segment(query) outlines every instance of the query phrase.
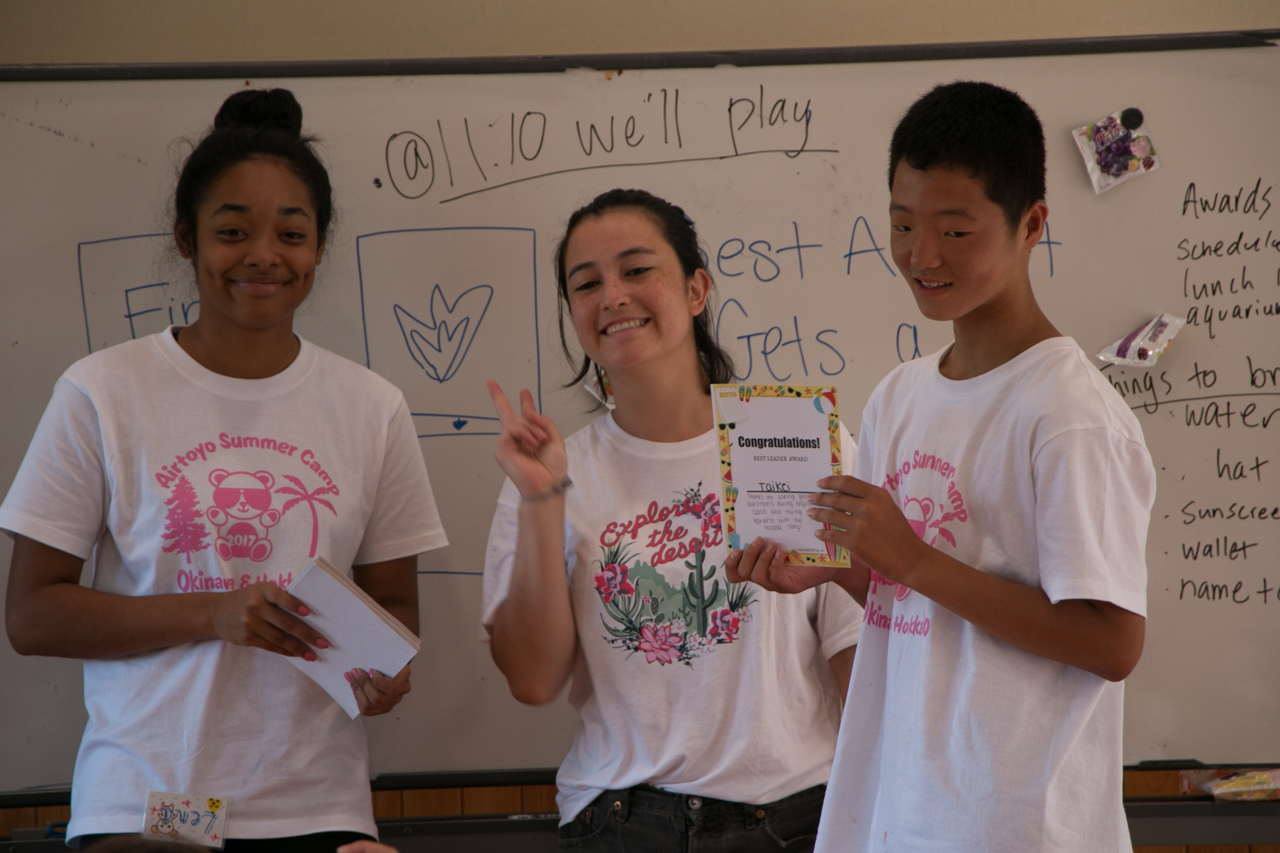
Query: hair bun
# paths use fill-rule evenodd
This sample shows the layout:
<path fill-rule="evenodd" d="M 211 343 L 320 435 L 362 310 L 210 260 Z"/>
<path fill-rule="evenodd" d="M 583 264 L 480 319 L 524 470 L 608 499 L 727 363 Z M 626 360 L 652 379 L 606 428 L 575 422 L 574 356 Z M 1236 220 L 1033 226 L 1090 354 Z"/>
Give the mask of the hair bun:
<path fill-rule="evenodd" d="M 292 93 L 288 89 L 278 88 L 267 90 L 246 90 L 235 93 L 224 101 L 214 120 L 214 129 L 247 128 L 261 130 L 271 129 L 285 132 L 295 137 L 300 136 L 302 125 L 302 109 Z"/>

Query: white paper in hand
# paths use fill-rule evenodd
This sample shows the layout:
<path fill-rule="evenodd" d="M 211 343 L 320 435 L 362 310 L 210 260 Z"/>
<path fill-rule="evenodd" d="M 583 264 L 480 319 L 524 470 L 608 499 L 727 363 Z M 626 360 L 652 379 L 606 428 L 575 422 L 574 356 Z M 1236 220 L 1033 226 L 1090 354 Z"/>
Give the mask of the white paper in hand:
<path fill-rule="evenodd" d="M 346 576 L 321 557 L 315 557 L 288 587 L 288 593 L 303 602 L 312 613 L 304 619 L 331 644 L 327 649 L 313 648 L 318 660 L 308 661 L 298 656 L 286 659 L 322 687 L 353 719 L 359 715 L 358 705 L 344 674 L 355 668 L 378 671 L 393 677 L 417 654 L 421 641 Z"/>

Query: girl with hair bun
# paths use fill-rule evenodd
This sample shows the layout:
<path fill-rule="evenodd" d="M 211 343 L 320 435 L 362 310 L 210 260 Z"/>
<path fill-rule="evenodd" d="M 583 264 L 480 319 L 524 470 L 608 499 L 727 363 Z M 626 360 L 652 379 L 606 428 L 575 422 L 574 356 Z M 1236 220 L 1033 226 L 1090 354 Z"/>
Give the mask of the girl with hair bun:
<path fill-rule="evenodd" d="M 200 302 L 196 321 L 92 354 L 70 367 L 60 380 L 0 514 L 0 526 L 16 538 L 6 601 L 6 631 L 18 653 L 83 658 L 88 722 L 76 761 L 68 837 L 86 843 L 139 830 L 149 790 L 198 794 L 227 801 L 226 850 L 332 851 L 340 844 L 374 835 L 364 728 L 285 657 L 313 660 L 329 643 L 304 621 L 309 611 L 285 590 L 313 556 L 325 556 L 415 633 L 418 627 L 416 555 L 446 544 L 410 414 L 399 390 L 366 369 L 310 344 L 293 333 L 293 314 L 307 297 L 326 245 L 332 214 L 330 179 L 302 131 L 302 109 L 288 90 L 241 91 L 224 102 L 210 131 L 188 157 L 176 188 L 174 236 L 181 255 L 192 263 Z M 409 689 L 409 669 L 389 674 L 356 670 L 346 674 L 363 715 L 387 713 Z M 79 584 L 83 562 L 93 558 L 89 584 Z"/>
<path fill-rule="evenodd" d="M 709 384 L 734 381 L 731 361 L 715 342 L 709 298 L 712 287 L 692 221 L 678 207 L 639 189 L 607 191 L 571 216 L 556 255 L 562 341 L 566 317 L 584 354 L 575 382 L 593 373 L 615 407 L 565 441 L 523 390 L 518 415 L 495 382 L 489 385 L 503 428 L 495 456 L 506 475 L 486 554 L 483 621 L 490 634 L 492 654 L 516 699 L 531 704 L 549 703 L 571 679 L 569 699 L 582 714 L 573 745 L 558 774 L 562 848 L 586 851 L 811 850 L 834 752 L 840 709 L 862 618 L 855 601 L 835 586 L 810 590 L 800 599 L 728 582 L 720 520 L 718 455 Z M 843 431 L 845 464 L 852 467 L 855 447 Z"/>

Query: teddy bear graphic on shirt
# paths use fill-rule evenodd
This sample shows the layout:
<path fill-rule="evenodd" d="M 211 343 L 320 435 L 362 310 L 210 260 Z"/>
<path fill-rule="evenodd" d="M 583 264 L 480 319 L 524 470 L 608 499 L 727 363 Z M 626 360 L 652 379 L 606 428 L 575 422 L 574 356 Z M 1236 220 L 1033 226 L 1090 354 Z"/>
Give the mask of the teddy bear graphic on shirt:
<path fill-rule="evenodd" d="M 209 482 L 214 486 L 213 505 L 206 512 L 206 517 L 216 528 L 214 545 L 216 553 L 224 561 L 244 556 L 255 562 L 267 561 L 274 548 L 269 537 L 270 531 L 281 520 L 281 512 L 271 507 L 275 478 L 269 472 L 261 470 L 250 473 L 245 471 L 230 472 L 223 469 L 216 469 L 209 474 Z"/>
<path fill-rule="evenodd" d="M 302 549 L 306 529 L 311 533 L 306 557 L 315 557 L 322 544 L 326 517 L 339 518 L 340 508 L 335 505 L 341 493 L 333 474 L 318 461 L 316 451 L 282 439 L 221 433 L 214 439 L 196 442 L 190 450 L 175 454 L 152 474 L 156 483 L 169 494 L 156 493 L 155 499 L 164 502 L 160 552 L 179 557 L 178 586 L 184 592 L 235 588 L 252 580 L 272 580 L 263 574 L 244 573 L 244 560 L 256 565 L 280 557 L 280 547 Z M 214 455 L 233 451 L 225 461 Z M 241 562 L 241 569 L 231 569 L 228 564 Z M 202 562 L 196 556 L 211 549 Z M 218 568 L 206 563 L 215 557 Z"/>

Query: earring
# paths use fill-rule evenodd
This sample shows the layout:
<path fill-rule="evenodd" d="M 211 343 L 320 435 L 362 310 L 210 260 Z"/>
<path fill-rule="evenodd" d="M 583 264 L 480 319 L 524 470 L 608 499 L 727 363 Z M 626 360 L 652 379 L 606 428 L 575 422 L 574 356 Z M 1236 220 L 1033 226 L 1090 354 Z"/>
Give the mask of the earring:
<path fill-rule="evenodd" d="M 582 389 L 609 410 L 613 410 L 616 404 L 612 396 L 611 386 L 606 373 L 602 368 L 595 366 L 594 370 L 590 371 L 588 377 L 581 385 Z"/>

